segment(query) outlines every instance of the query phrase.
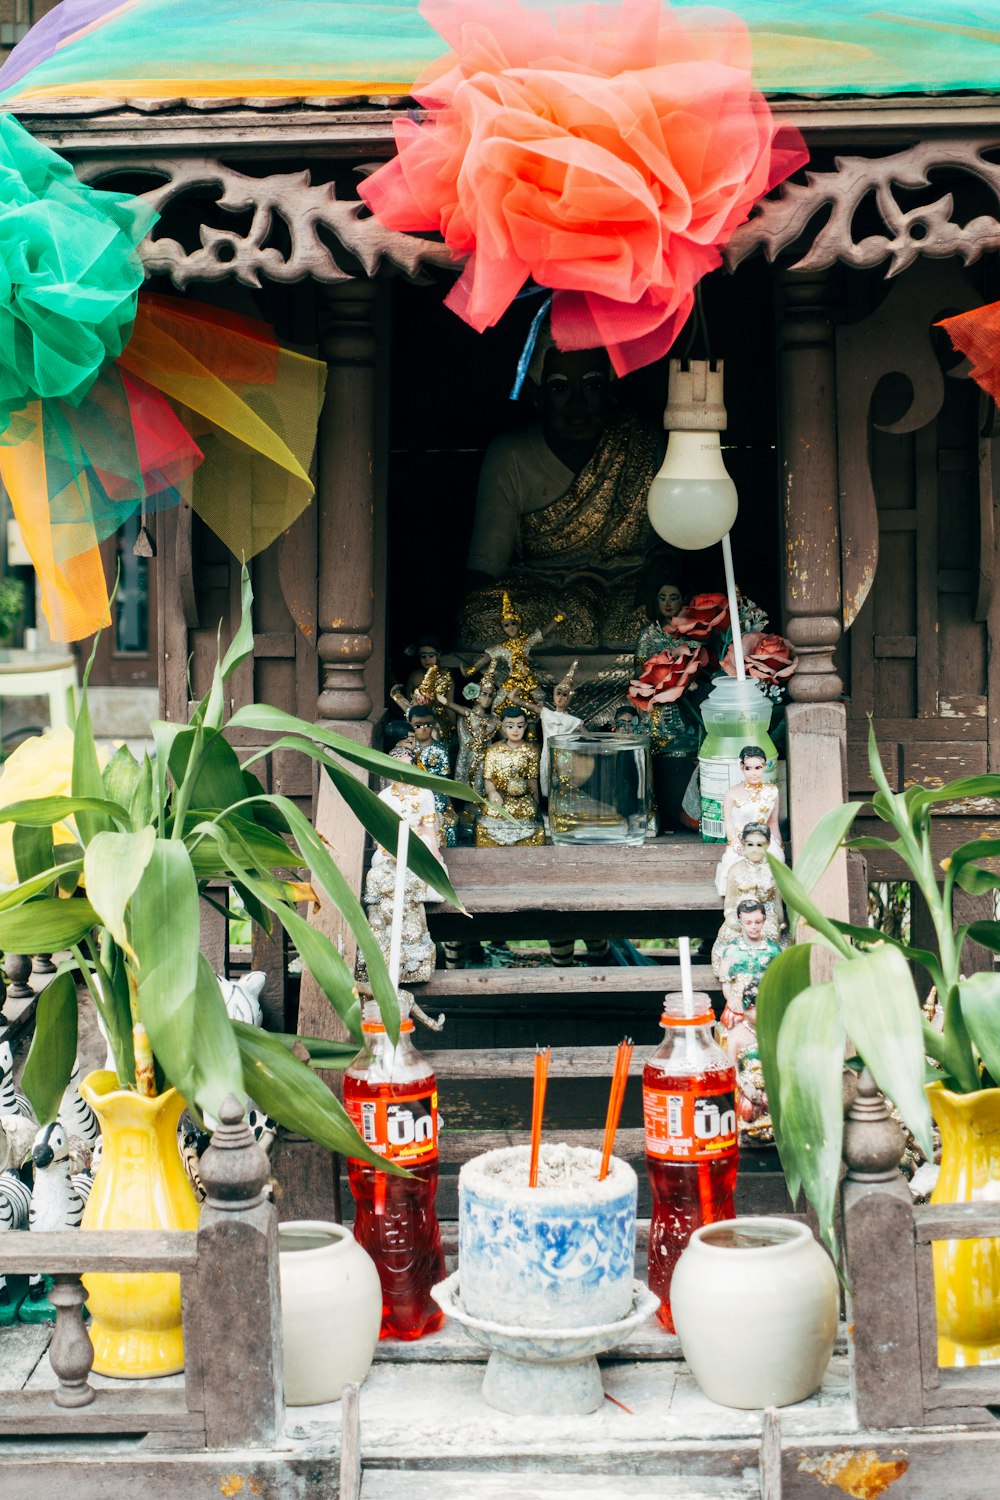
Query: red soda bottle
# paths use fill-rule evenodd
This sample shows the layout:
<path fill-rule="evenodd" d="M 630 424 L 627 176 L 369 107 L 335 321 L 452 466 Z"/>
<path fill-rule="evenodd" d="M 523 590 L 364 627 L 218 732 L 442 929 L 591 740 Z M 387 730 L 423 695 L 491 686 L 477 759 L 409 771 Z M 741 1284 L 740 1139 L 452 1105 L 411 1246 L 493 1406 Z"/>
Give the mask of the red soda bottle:
<path fill-rule="evenodd" d="M 400 995 L 401 1030 L 398 1044 L 394 1048 L 387 1036 L 376 1001 L 365 1002 L 362 1025 L 368 1051 L 360 1053 L 344 1075 L 343 1098 L 348 1115 L 364 1140 L 377 1154 L 406 1168 L 412 1173 L 409 1179 L 386 1173 L 353 1158 L 348 1160 L 348 1178 L 356 1206 L 354 1236 L 373 1259 L 380 1275 L 383 1303 L 380 1336 L 412 1341 L 442 1326 L 443 1314 L 430 1297 L 430 1288 L 445 1278 L 446 1273 L 435 1203 L 438 1175 L 437 1085 L 431 1067 L 413 1046 L 408 996 Z"/>
<path fill-rule="evenodd" d="M 654 1200 L 648 1248 L 648 1281 L 650 1289 L 662 1299 L 657 1317 L 669 1332 L 675 1332 L 668 1299 L 674 1269 L 694 1230 L 704 1224 L 734 1217 L 734 1193 L 738 1164 L 735 1106 L 735 1071 L 726 1054 L 715 1042 L 712 1032 L 714 1019 L 707 994 L 695 993 L 692 1014 L 684 1014 L 680 996 L 666 996 L 660 1025 L 666 1030 L 663 1041 L 644 1066 L 643 1105 L 647 1170 Z"/>

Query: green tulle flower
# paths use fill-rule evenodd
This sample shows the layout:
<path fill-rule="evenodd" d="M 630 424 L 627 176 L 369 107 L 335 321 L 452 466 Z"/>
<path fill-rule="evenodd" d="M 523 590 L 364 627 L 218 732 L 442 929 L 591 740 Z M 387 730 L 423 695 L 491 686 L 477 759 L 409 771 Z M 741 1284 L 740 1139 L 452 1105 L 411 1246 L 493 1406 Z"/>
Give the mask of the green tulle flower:
<path fill-rule="evenodd" d="M 0 116 L 0 433 L 7 431 L 13 414 L 36 398 L 58 397 L 75 404 L 83 398 L 106 361 L 119 355 L 130 337 L 144 271 L 136 248 L 155 222 L 158 215 L 141 200 L 125 194 L 98 190 L 78 182 L 69 163 L 38 142 L 10 116 Z"/>

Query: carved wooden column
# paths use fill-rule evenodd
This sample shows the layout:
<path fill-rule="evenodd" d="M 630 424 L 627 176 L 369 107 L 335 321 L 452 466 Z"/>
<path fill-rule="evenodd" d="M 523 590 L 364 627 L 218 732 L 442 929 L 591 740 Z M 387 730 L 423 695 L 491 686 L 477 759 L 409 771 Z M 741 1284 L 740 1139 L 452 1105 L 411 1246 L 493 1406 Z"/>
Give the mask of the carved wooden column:
<path fill-rule="evenodd" d="M 822 814 L 844 800 L 846 777 L 846 713 L 839 698 L 843 688 L 832 658 L 841 634 L 841 591 L 836 414 L 836 378 L 833 330 L 827 305 L 827 274 L 805 274 L 787 271 L 782 272 L 778 356 L 784 555 L 784 630 L 798 652 L 799 666 L 789 684 L 791 701 L 787 707 L 789 812 L 793 845 L 800 849 Z M 827 914 L 848 918 L 846 858 L 838 856 L 814 893 Z"/>

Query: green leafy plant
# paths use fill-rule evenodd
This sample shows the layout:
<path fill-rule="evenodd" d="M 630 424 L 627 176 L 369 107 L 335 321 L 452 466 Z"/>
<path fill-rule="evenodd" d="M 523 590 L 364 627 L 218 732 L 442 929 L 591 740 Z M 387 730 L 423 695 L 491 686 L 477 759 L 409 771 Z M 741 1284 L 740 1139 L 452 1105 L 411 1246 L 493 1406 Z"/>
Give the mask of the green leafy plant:
<path fill-rule="evenodd" d="M 820 820 L 791 870 L 772 858 L 771 867 L 784 904 L 810 927 L 817 941 L 795 944 L 769 964 L 757 1000 L 757 1036 L 779 1152 L 793 1199 L 801 1187 L 817 1211 L 824 1240 L 834 1252 L 833 1215 L 840 1169 L 843 1128 L 842 1075 L 848 1040 L 882 1092 L 890 1099 L 926 1154 L 931 1156 L 931 1118 L 924 1084 L 935 1080 L 954 1092 L 967 1093 L 1000 1082 L 1000 975 L 985 973 L 963 979 L 959 967 L 966 938 L 1000 952 L 1000 923 L 990 920 L 955 926 L 953 902 L 956 887 L 977 896 L 1000 889 L 1000 877 L 985 863 L 1000 854 L 1000 839 L 984 837 L 965 843 L 937 865 L 932 851 L 931 824 L 935 807 L 968 798 L 1000 798 L 1000 775 L 963 778 L 940 787 L 913 786 L 898 794 L 890 789 L 870 727 L 868 764 L 876 790 L 871 807 L 895 837 L 846 838 L 864 802 L 833 809 Z M 840 846 L 889 852 L 899 860 L 930 911 L 937 943 L 933 952 L 878 931 L 827 918 L 812 898 L 813 889 Z M 941 1029 L 924 1017 L 910 967 L 912 962 L 925 970 L 944 1010 Z M 829 980 L 811 982 L 811 957 L 818 944 L 838 957 Z"/>
<path fill-rule="evenodd" d="M 0 640 L 7 640 L 20 620 L 25 600 L 25 585 L 19 578 L 9 576 L 0 580 Z"/>
<path fill-rule="evenodd" d="M 74 730 L 71 794 L 36 798 L 0 808 L 0 821 L 11 823 L 18 884 L 0 895 L 0 948 L 16 952 L 71 950 L 72 956 L 41 996 L 23 1086 L 42 1122 L 54 1118 L 77 1051 L 77 981 L 82 975 L 101 1019 L 121 1086 L 152 1096 L 173 1084 L 197 1116 L 215 1118 L 226 1094 L 244 1091 L 281 1124 L 339 1152 L 374 1161 L 339 1103 L 314 1070 L 346 1067 L 362 1045 L 360 1002 L 353 978 L 337 948 L 297 910 L 305 898 L 333 902 L 347 921 L 365 960 L 371 987 L 393 1040 L 398 1036 L 398 1006 L 383 956 L 358 900 L 326 844 L 297 806 L 286 797 L 265 793 L 250 765 L 274 748 L 295 749 L 317 761 L 364 826 L 379 843 L 395 849 L 400 820 L 350 767 L 435 789 L 465 800 L 479 800 L 470 787 L 442 779 L 323 728 L 263 706 L 241 709 L 228 725 L 277 732 L 279 740 L 242 765 L 224 735 L 224 683 L 253 651 L 250 582 L 243 568 L 241 624 L 227 652 L 217 661 L 210 689 L 185 725 L 158 721 L 151 726 L 156 758 L 139 761 L 123 746 L 101 770 L 84 686 Z M 200 903 L 218 904 L 208 888 L 222 881 L 237 892 L 244 912 L 269 932 L 280 923 L 354 1041 L 341 1043 L 267 1032 L 229 1020 L 215 975 L 199 947 Z M 445 870 L 416 838 L 408 856 L 415 873 L 459 905 Z M 53 843 L 53 828 L 72 818 L 79 843 Z M 294 1054 L 304 1046 L 309 1064 Z"/>

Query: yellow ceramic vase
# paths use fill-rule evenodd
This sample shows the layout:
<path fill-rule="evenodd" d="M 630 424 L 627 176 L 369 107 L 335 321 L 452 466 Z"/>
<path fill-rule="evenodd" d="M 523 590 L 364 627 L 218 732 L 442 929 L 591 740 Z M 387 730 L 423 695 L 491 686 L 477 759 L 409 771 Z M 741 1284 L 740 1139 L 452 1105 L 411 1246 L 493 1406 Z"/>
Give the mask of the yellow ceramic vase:
<path fill-rule="evenodd" d="M 120 1087 L 113 1071 L 96 1071 L 81 1083 L 80 1092 L 99 1117 L 103 1133 L 102 1157 L 81 1227 L 87 1230 L 196 1230 L 200 1210 L 181 1161 L 176 1132 L 185 1101 L 172 1088 L 152 1100 Z M 95 1353 L 94 1370 L 103 1375 L 136 1379 L 168 1375 L 184 1369 L 180 1277 L 171 1273 L 114 1274 L 101 1272 L 83 1278 L 92 1320 L 90 1331 Z"/>
<path fill-rule="evenodd" d="M 943 1366 L 966 1366 L 1000 1358 L 1000 1240 L 996 1239 L 940 1241 L 933 1244 L 939 1364 Z M 930 1202 L 940 1204 L 986 1201 L 1000 1200 L 1000 1087 L 963 1095 L 954 1094 L 935 1082 L 927 1090 L 932 1112 L 942 1134 L 941 1172 Z"/>

